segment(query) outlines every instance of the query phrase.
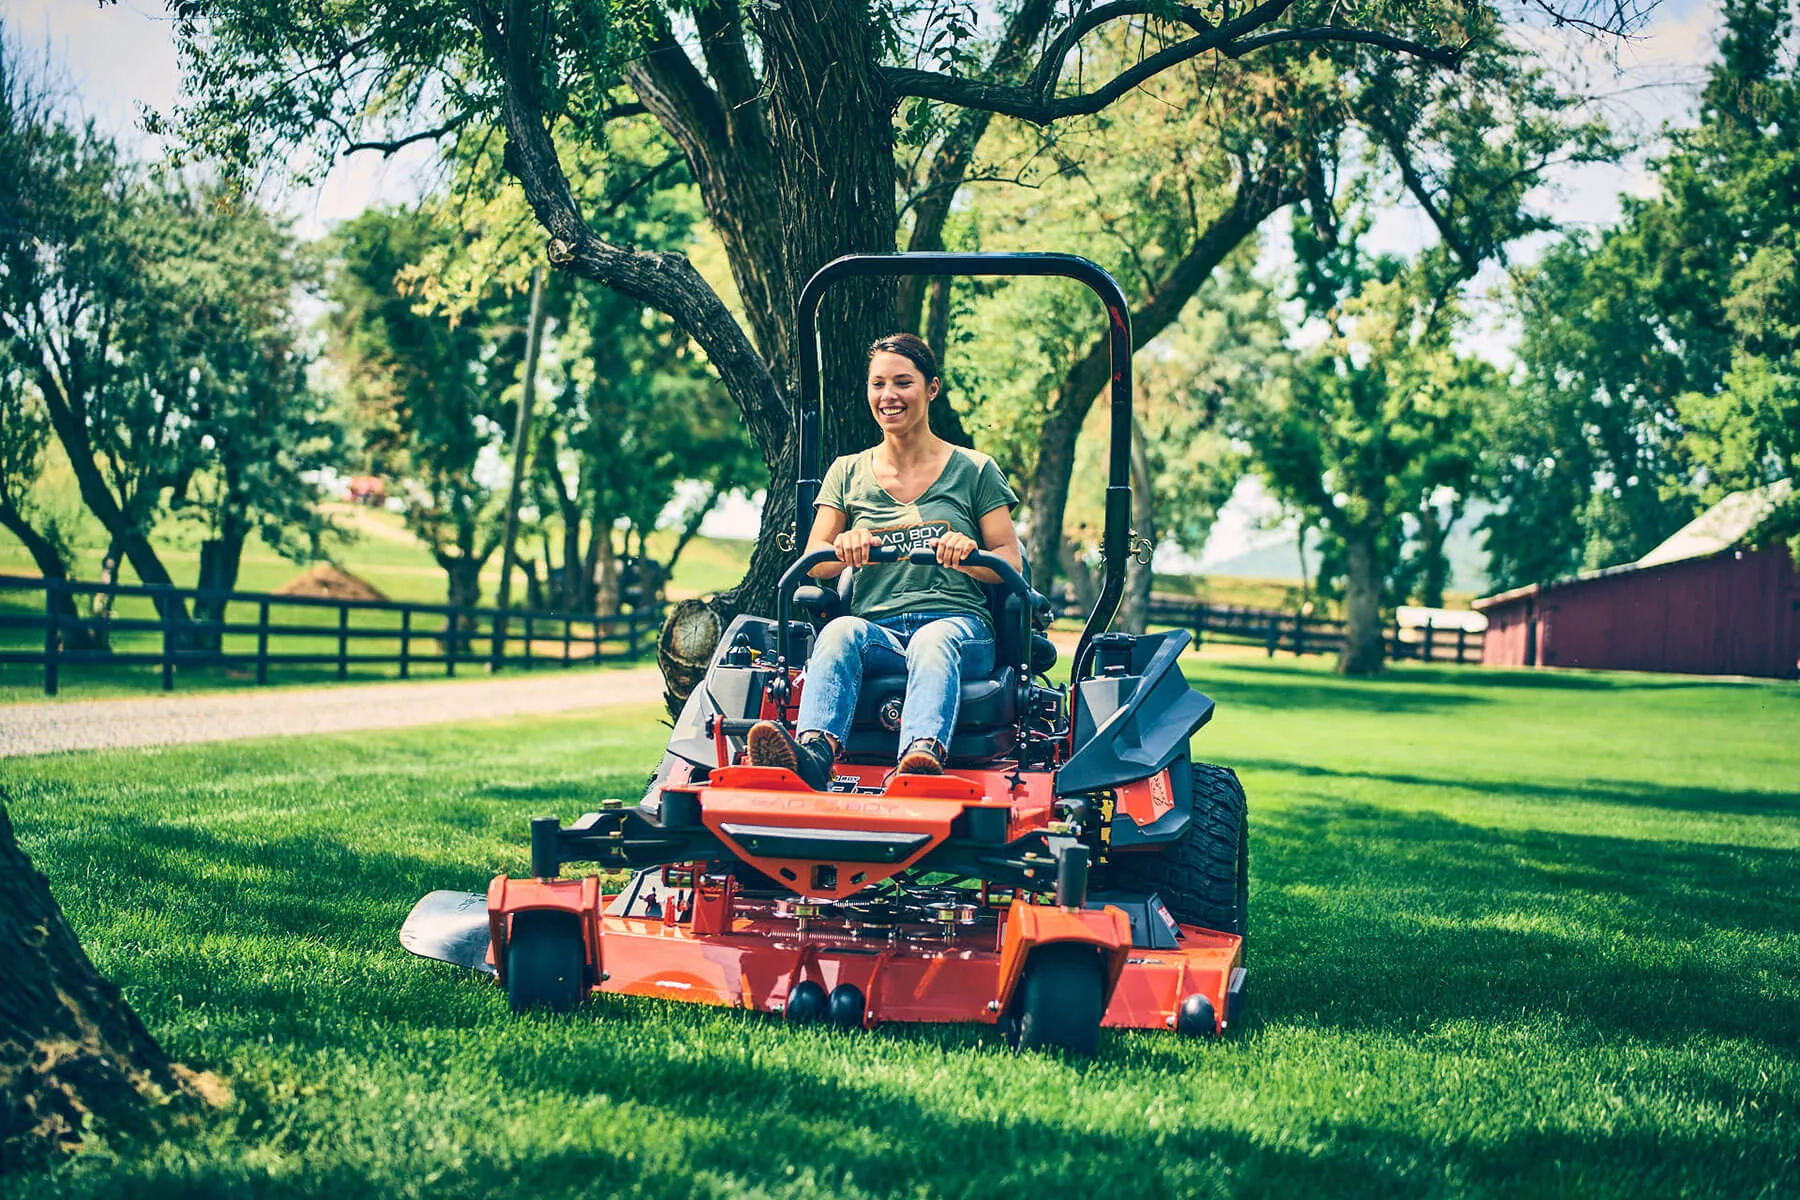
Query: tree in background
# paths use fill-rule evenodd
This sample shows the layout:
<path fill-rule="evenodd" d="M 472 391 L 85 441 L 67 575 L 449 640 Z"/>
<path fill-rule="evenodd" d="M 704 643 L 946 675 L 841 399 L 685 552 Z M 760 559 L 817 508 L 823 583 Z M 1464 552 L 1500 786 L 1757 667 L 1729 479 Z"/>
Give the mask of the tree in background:
<path fill-rule="evenodd" d="M 1702 499 L 1712 503 L 1728 492 L 1787 479 L 1797 486 L 1762 536 L 1784 536 L 1800 560 L 1800 236 L 1800 55 L 1794 47 L 1796 17 L 1793 5 L 1769 0 L 1729 0 L 1719 59 L 1705 92 L 1701 126 L 1682 139 L 1668 169 L 1682 196 L 1705 195 L 1719 218 L 1720 233 L 1731 230 L 1732 268 L 1722 299 L 1730 357 L 1715 394 L 1695 388 L 1677 397 L 1677 411 L 1688 432 L 1686 448 L 1703 474 Z"/>
<path fill-rule="evenodd" d="M 1800 207 L 1800 109 L 1790 0 L 1726 0 L 1719 56 L 1704 92 L 1697 127 L 1669 132 L 1670 150 L 1651 166 L 1661 191 L 1650 199 L 1626 198 L 1620 224 L 1598 235 L 1578 235 L 1553 248 L 1518 288 L 1525 385 L 1512 393 L 1497 425 L 1492 468 L 1499 508 L 1486 522 L 1491 578 L 1500 587 L 1516 586 L 1637 559 L 1727 491 L 1767 483 L 1800 470 L 1800 361 L 1796 357 L 1800 288 L 1794 214 Z"/>
<path fill-rule="evenodd" d="M 505 392 L 516 383 L 525 345 L 525 295 L 503 288 L 485 288 L 467 310 L 454 316 L 430 310 L 401 278 L 402 272 L 462 235 L 442 228 L 425 213 L 373 208 L 334 231 L 334 267 L 327 290 L 335 305 L 331 318 L 333 354 L 368 454 L 379 473 L 403 480 L 406 524 L 425 542 L 448 578 L 447 603 L 468 608 L 479 603 L 481 570 L 499 544 L 503 527 L 497 483 L 510 412 Z"/>
<path fill-rule="evenodd" d="M 1004 115 L 1041 125 L 1099 112 L 1157 75 L 1216 55 L 1234 59 L 1279 46 L 1355 45 L 1432 66 L 1460 66 L 1502 44 L 1504 18 L 1521 11 L 1593 18 L 1598 28 L 1628 28 L 1642 17 L 1638 0 L 1497 3 L 1298 0 L 1151 7 L 1129 2 L 1061 9 L 1045 0 L 1005 2 L 985 21 L 963 9 L 917 9 L 856 0 L 805 0 L 741 6 L 733 0 L 693 8 L 691 36 L 678 38 L 671 10 L 652 3 L 625 20 L 592 0 L 482 0 L 450 7 L 427 0 L 339 0 L 302 6 L 259 0 L 175 0 L 193 103 L 177 120 L 190 142 L 245 160 L 272 154 L 286 158 L 302 142 L 387 148 L 428 138 L 461 138 L 493 124 L 505 129 L 506 159 L 547 236 L 550 262 L 665 313 L 699 345 L 738 406 L 772 479 L 760 540 L 741 586 L 720 598 L 713 618 L 746 608 L 766 611 L 787 556 L 779 536 L 793 523 L 790 394 L 797 362 L 796 298 L 806 278 L 841 253 L 893 251 L 901 233 L 898 178 L 925 179 L 938 204 L 955 197 L 989 116 Z M 683 152 L 730 265 L 744 321 L 683 257 L 611 240 L 593 226 L 556 143 L 561 131 L 599 145 L 611 120 L 643 110 L 653 115 Z M 895 288 L 871 282 L 838 290 L 825 305 L 823 448 L 827 456 L 872 443 L 876 431 L 859 394 L 863 347 L 900 324 Z M 1081 70 L 1084 40 L 1101 29 L 1136 28 L 1139 54 L 1117 73 Z M 901 145 L 894 120 L 897 104 L 924 136 Z"/>
<path fill-rule="evenodd" d="M 305 472 L 322 464 L 334 432 L 307 386 L 293 301 L 302 274 L 291 237 L 256 207 L 169 175 L 155 176 L 124 161 L 110 141 L 60 119 L 8 49 L 0 51 L 0 261 L 0 341 L 7 346 L 9 407 L 18 414 L 4 435 L 11 467 L 34 472 L 43 448 L 35 433 L 47 423 L 62 444 L 85 505 L 104 528 L 111 545 L 102 579 L 110 582 L 122 557 L 146 584 L 173 584 L 150 536 L 157 519 L 174 507 L 202 522 L 209 534 L 201 549 L 200 587 L 233 587 L 245 538 L 255 528 L 272 547 L 297 559 L 319 524 Z M 44 575 L 67 577 L 68 560 L 51 528 L 31 528 L 23 501 L 5 504 Z M 180 599 L 157 597 L 185 645 L 217 645 L 217 634 L 195 636 Z M 216 621 L 224 609 L 217 600 L 202 603 L 201 618 Z"/>
<path fill-rule="evenodd" d="M 43 410 L 67 455 L 84 504 L 105 529 L 114 549 L 108 558 L 125 557 L 145 584 L 173 583 L 148 534 L 163 503 L 163 490 L 180 472 L 191 447 L 181 438 L 179 408 L 159 387 L 154 360 L 168 349 L 147 321 L 162 299 L 155 292 L 152 257 L 158 236 L 171 217 L 160 191 L 149 187 L 109 141 L 89 127 L 74 127 L 58 117 L 45 97 L 22 77 L 18 58 L 7 45 L 0 53 L 0 254 L 0 336 L 43 404 Z M 157 604 L 178 627 L 188 624 L 185 603 L 160 596 Z"/>
<path fill-rule="evenodd" d="M 1239 408 L 1232 427 L 1246 442 L 1271 494 L 1327 536 L 1327 561 L 1320 578 L 1342 573 L 1346 640 L 1337 668 L 1343 674 L 1366 675 L 1380 670 L 1384 656 L 1381 619 L 1389 577 L 1400 562 L 1407 521 L 1444 491 L 1466 494 L 1477 478 L 1477 417 L 1501 381 L 1494 368 L 1450 349 L 1456 301 L 1443 298 L 1429 272 L 1391 260 L 1375 260 L 1355 274 L 1354 290 L 1324 316 L 1325 338 L 1318 347 L 1300 352 L 1263 402 Z"/>
<path fill-rule="evenodd" d="M 272 551 L 299 563 L 315 553 L 328 524 L 318 511 L 318 471 L 337 462 L 343 434 L 323 395 L 308 384 L 311 359 L 294 306 L 297 289 L 313 281 L 314 265 L 284 227 L 256 206 L 212 189 L 191 189 L 170 198 L 181 218 L 167 229 L 173 244 L 156 260 L 166 306 L 152 324 L 163 336 L 171 372 L 180 382 L 190 455 L 172 485 L 171 509 L 204 530 L 196 587 L 227 594 L 235 588 L 244 547 L 252 532 Z M 223 594 L 196 600 L 196 617 L 207 622 L 224 619 Z M 216 647 L 219 635 L 209 632 L 203 640 Z"/>
<path fill-rule="evenodd" d="M 697 345 L 660 315 L 617 293 L 567 274 L 552 278 L 546 297 L 550 328 L 542 372 L 550 399 L 536 418 L 531 482 L 547 573 L 560 577 L 558 603 L 574 611 L 617 610 L 618 558 L 630 555 L 645 573 L 668 574 L 720 497 L 756 488 L 765 474 L 733 406 L 713 377 Z M 451 186 L 427 203 L 428 220 L 464 235 L 441 240 L 401 276 L 430 310 L 460 321 L 491 287 L 525 287 L 540 236 L 535 217 L 506 178 L 499 147 L 479 145 L 456 155 Z M 641 117 L 614 123 L 604 155 L 575 142 L 562 148 L 574 182 L 599 227 L 615 238 L 678 251 L 693 245 L 702 213 L 698 196 L 680 155 L 653 120 Z M 644 540 L 685 480 L 698 485 L 667 562 L 646 566 Z M 623 521 L 627 545 L 614 545 L 614 525 Z"/>

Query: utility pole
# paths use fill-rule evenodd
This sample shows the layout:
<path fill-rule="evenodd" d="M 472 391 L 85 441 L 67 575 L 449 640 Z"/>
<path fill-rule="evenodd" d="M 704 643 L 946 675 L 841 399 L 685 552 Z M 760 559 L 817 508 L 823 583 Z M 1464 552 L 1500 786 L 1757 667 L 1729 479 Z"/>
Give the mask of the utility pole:
<path fill-rule="evenodd" d="M 490 671 L 500 670 L 504 660 L 507 618 L 506 611 L 510 602 L 510 583 L 516 563 L 515 552 L 519 505 L 526 466 L 536 378 L 544 319 L 543 303 L 546 269 L 541 263 L 533 274 L 525 367 L 521 397 L 515 422 L 512 473 L 504 525 L 501 572 L 497 600 L 497 613 L 494 619 Z"/>

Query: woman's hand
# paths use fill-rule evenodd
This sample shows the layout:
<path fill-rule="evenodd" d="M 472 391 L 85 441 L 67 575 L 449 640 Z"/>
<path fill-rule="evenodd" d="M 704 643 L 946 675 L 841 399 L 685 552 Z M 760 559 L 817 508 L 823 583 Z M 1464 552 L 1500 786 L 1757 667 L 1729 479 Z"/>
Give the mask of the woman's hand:
<path fill-rule="evenodd" d="M 861 567 L 868 565 L 870 552 L 879 543 L 867 529 L 850 529 L 838 534 L 831 543 L 840 561 L 852 567 Z"/>
<path fill-rule="evenodd" d="M 970 554 L 981 548 L 974 539 L 955 531 L 951 531 L 935 541 L 934 545 L 938 563 L 943 567 L 958 569 Z"/>

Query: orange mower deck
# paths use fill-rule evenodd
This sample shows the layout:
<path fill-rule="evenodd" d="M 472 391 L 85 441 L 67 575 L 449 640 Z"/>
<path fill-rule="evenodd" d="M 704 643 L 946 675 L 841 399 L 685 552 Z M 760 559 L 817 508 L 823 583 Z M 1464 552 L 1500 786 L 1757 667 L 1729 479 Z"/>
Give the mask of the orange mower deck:
<path fill-rule="evenodd" d="M 545 909 L 573 914 L 581 920 L 591 991 L 642 996 L 781 1014 L 795 988 L 810 981 L 829 994 L 848 984 L 864 997 L 863 1027 L 889 1023 L 996 1023 L 1007 1010 L 1024 964 L 1033 948 L 1058 941 L 1090 944 L 1109 966 L 1104 1027 L 1140 1029 L 1174 1029 L 1189 998 L 1204 997 L 1215 1028 L 1185 1032 L 1223 1033 L 1234 1016 L 1243 982 L 1241 937 L 1182 925 L 1179 949 L 1133 949 L 1127 916 L 1115 907 L 1069 910 L 1012 899 L 993 926 L 905 926 L 875 939 L 857 932 L 844 921 L 777 915 L 773 903 L 739 900 L 730 885 L 700 889 L 685 912 L 669 903 L 665 919 L 611 915 L 594 879 L 518 880 L 496 877 L 486 897 L 491 931 L 486 965 L 504 982 L 505 946 L 513 914 Z"/>

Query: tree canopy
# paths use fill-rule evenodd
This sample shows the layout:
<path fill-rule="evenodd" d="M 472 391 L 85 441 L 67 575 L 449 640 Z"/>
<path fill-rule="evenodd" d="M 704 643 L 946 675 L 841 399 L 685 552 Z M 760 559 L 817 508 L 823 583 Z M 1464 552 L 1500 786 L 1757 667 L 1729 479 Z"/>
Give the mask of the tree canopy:
<path fill-rule="evenodd" d="M 795 367 L 794 297 L 812 271 L 842 253 L 939 248 L 948 203 L 968 176 L 982 135 L 995 115 L 1045 126 L 1102 112 L 1141 84 L 1189 64 L 1231 62 L 1281 50 L 1344 52 L 1363 75 L 1391 77 L 1397 117 L 1416 82 L 1455 69 L 1471 70 L 1500 48 L 1507 19 L 1569 20 L 1607 31 L 1635 27 L 1647 6 L 1636 3 L 1329 0 L 1158 6 L 1127 0 L 1062 9 L 1040 0 L 1005 4 L 976 20 L 955 10 L 849 0 L 802 0 L 742 8 L 733 0 L 682 10 L 566 0 L 337 0 L 299 7 L 261 0 L 175 0 L 194 103 L 173 121 L 194 146 L 241 163 L 310 145 L 322 155 L 354 146 L 390 150 L 413 140 L 505 136 L 505 160 L 544 231 L 550 262 L 664 313 L 699 346 L 736 403 L 773 479 L 763 535 L 743 585 L 722 606 L 764 606 L 783 559 L 774 534 L 792 524 L 789 398 Z M 608 237 L 571 183 L 559 136 L 603 146 L 613 120 L 650 113 L 680 149 L 727 254 L 743 321 L 683 257 Z M 872 284 L 847 288 L 827 302 L 825 448 L 829 454 L 868 443 L 874 432 L 859 395 L 860 348 L 915 315 L 919 292 Z M 1136 52 L 1107 70 L 1087 71 L 1089 46 L 1124 26 L 1139 32 Z M 916 185 L 918 204 L 895 180 Z"/>

